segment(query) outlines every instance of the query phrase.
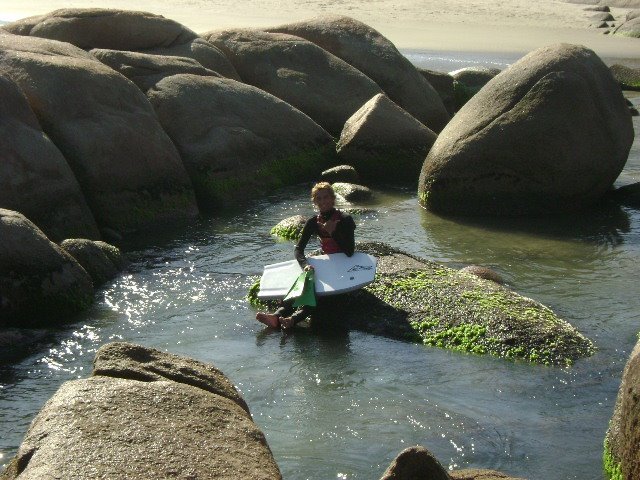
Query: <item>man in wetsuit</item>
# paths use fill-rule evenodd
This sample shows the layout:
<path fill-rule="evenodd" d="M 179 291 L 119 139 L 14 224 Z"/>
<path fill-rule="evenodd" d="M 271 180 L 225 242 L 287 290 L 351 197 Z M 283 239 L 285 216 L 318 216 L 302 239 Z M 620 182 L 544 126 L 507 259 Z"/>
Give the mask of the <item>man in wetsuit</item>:
<path fill-rule="evenodd" d="M 311 236 L 315 234 L 319 237 L 323 254 L 344 253 L 348 256 L 352 256 L 355 248 L 354 232 L 355 224 L 352 217 L 341 212 L 335 208 L 335 193 L 330 183 L 326 182 L 321 182 L 312 187 L 311 198 L 319 213 L 308 219 L 304 227 L 300 238 L 294 249 L 294 255 L 303 270 L 308 271 L 314 268 L 307 262 L 304 251 Z M 281 327 L 286 330 L 291 328 L 296 324 L 305 319 L 312 313 L 314 307 L 304 306 L 294 312 L 293 299 L 285 302 L 273 313 L 257 312 L 256 319 L 266 325 L 274 328 Z"/>

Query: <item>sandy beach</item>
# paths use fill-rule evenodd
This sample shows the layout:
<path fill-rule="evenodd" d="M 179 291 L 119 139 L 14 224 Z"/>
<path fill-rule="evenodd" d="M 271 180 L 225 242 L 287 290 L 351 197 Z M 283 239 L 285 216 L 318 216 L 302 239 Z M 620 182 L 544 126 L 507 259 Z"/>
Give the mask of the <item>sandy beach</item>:
<path fill-rule="evenodd" d="M 0 20 L 13 20 L 27 16 L 43 14 L 59 8 L 96 7 L 143 10 L 162 15 L 180 22 L 198 32 L 235 27 L 265 27 L 327 14 L 339 14 L 352 16 L 372 26 L 388 37 L 400 48 L 455 51 L 511 52 L 523 53 L 548 44 L 563 42 L 586 45 L 604 58 L 640 58 L 640 43 L 638 39 L 610 37 L 589 26 L 592 22 L 584 5 L 548 0 L 533 2 L 526 0 L 449 0 L 445 2 L 433 0 L 286 0 L 282 1 L 232 0 L 175 0 L 171 2 L 108 0 L 97 2 L 86 0 L 67 1 L 49 0 L 0 0 Z M 613 8 L 611 14 L 620 19 L 628 10 Z"/>

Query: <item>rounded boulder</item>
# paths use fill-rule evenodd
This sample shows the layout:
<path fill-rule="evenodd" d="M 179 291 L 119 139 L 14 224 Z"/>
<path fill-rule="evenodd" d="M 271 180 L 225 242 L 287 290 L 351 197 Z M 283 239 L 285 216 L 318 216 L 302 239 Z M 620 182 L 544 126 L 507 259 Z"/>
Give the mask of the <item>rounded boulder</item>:
<path fill-rule="evenodd" d="M 91 304 L 93 296 L 93 287 L 91 279 L 85 270 L 72 257 L 51 241 L 30 221 L 18 212 L 0 209 L 0 298 L 0 325 L 20 326 L 49 325 L 71 319 L 72 315 L 86 308 Z"/>
<path fill-rule="evenodd" d="M 579 209 L 595 202 L 609 189 L 625 165 L 634 136 L 631 118 L 620 89 L 608 68 L 592 50 L 579 46 L 560 44 L 539 49 L 526 56 L 493 79 L 461 109 L 439 136 L 424 162 L 419 181 L 419 202 L 428 209 L 444 213 L 472 215 L 511 215 L 546 214 Z"/>
<path fill-rule="evenodd" d="M 332 159 L 333 143 L 328 133 L 303 113 L 285 102 L 257 88 L 227 78 L 205 77 L 193 75 L 175 75 L 159 81 L 147 94 L 160 122 L 177 147 L 193 183 L 200 207 L 208 210 L 265 192 L 273 188 L 316 178 Z"/>
<path fill-rule="evenodd" d="M 58 241 L 68 236 L 100 237 L 96 223 L 81 191 L 75 175 L 58 149 L 43 131 L 25 96 L 18 86 L 8 77 L 0 74 L 0 136 L 3 140 L 0 144 L 0 158 L 2 158 L 2 174 L 0 178 L 0 207 L 21 212 L 39 226 L 51 239 Z"/>
<path fill-rule="evenodd" d="M 146 97 L 134 84 L 84 51 L 69 44 L 45 39 L 0 33 L 0 71 L 14 80 L 22 89 L 45 132 L 63 154 L 74 173 L 99 226 L 122 232 L 126 232 L 172 221 L 184 221 L 195 217 L 198 213 L 192 186 L 176 149 L 163 129 Z"/>
<path fill-rule="evenodd" d="M 386 95 L 378 94 L 366 103 L 347 120 L 337 145 L 338 157 L 355 167 L 365 179 L 379 183 L 406 183 L 413 184 L 417 182 L 424 159 L 437 137 L 435 133 L 389 99 Z"/>

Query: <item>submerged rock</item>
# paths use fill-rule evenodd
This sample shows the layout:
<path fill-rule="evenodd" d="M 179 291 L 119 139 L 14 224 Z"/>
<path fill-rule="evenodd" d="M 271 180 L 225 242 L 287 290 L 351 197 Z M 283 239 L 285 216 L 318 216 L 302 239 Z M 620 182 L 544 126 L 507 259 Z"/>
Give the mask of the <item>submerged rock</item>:
<path fill-rule="evenodd" d="M 348 294 L 318 299 L 318 309 L 310 321 L 313 328 L 316 317 L 321 327 L 349 328 L 397 339 L 420 342 L 425 345 L 478 354 L 490 354 L 501 358 L 518 359 L 549 365 L 569 365 L 578 359 L 591 355 L 595 350 L 592 342 L 542 304 L 514 292 L 491 281 L 482 279 L 403 252 L 381 243 L 358 243 L 355 249 L 378 257 L 376 280 L 365 288 Z M 257 298 L 258 281 L 249 289 L 248 300 L 255 305 L 261 305 Z"/>
<path fill-rule="evenodd" d="M 591 50 L 578 46 L 562 44 L 539 49 L 527 55 L 492 80 L 462 108 L 439 136 L 424 163 L 419 184 L 419 202 L 429 210 L 460 215 L 518 215 L 555 213 L 579 209 L 593 204 L 607 192 L 625 165 L 634 136 L 632 121 L 620 89 L 607 67 Z"/>
<path fill-rule="evenodd" d="M 391 41 L 369 26 L 348 16 L 328 15 L 309 20 L 266 29 L 266 31 L 284 33 L 301 37 L 314 43 L 356 68 L 377 83 L 389 98 L 423 124 L 436 132 L 441 131 L 449 120 L 450 116 L 437 92 L 408 59 L 398 51 Z"/>
<path fill-rule="evenodd" d="M 307 220 L 303 215 L 296 215 L 284 219 L 271 229 L 270 233 L 285 239 L 297 241 L 300 237 L 305 224 Z"/>
<path fill-rule="evenodd" d="M 243 81 L 261 89 L 287 102 L 306 114 L 333 135 L 338 136 L 346 120 L 367 101 L 382 90 L 375 82 L 358 70 L 310 41 L 292 35 L 240 29 L 206 33 L 202 36 L 222 50 L 231 61 Z"/>
<path fill-rule="evenodd" d="M 372 190 L 365 186 L 356 184 L 337 182 L 332 185 L 334 192 L 348 202 L 358 202 L 371 200 L 374 194 Z"/>
<path fill-rule="evenodd" d="M 6 480 L 20 478 L 80 478 L 147 479 L 155 478 L 244 479 L 280 480 L 281 475 L 263 434 L 252 420 L 248 412 L 237 403 L 238 395 L 231 383 L 215 368 L 197 361 L 134 345 L 118 344 L 102 347 L 96 359 L 96 369 L 92 378 L 65 382 L 34 419 L 16 455 L 2 476 Z M 221 381 L 225 386 L 221 389 L 207 389 Z M 139 373 L 146 375 L 143 379 L 131 379 Z"/>
<path fill-rule="evenodd" d="M 72 315 L 88 307 L 93 300 L 93 285 L 90 277 L 77 261 L 50 240 L 31 222 L 18 212 L 0 209 L 0 325 L 22 326 L 43 325 L 50 326 L 73 319 Z"/>
<path fill-rule="evenodd" d="M 84 268 L 91 277 L 95 288 L 116 277 L 120 270 L 105 251 L 105 247 L 103 247 L 96 242 L 86 239 L 74 238 L 76 239 L 65 239 L 60 245 L 64 250 L 77 260 L 80 265 Z M 103 242 L 99 242 L 102 244 L 117 250 L 117 247 L 112 246 Z"/>
<path fill-rule="evenodd" d="M 640 478 L 640 348 L 640 340 L 635 346 L 625 367 L 614 410 L 605 439 L 603 464 L 608 477 L 614 480 L 627 480 Z"/>
<path fill-rule="evenodd" d="M 416 184 L 425 158 L 437 137 L 435 133 L 393 102 L 385 94 L 378 94 L 366 103 L 347 120 L 336 147 L 339 158 L 348 163 L 354 165 L 364 179 L 377 183 Z"/>
<path fill-rule="evenodd" d="M 640 68 L 633 68 L 623 65 L 615 64 L 610 67 L 610 69 L 613 75 L 620 85 L 620 87 L 624 90 L 640 91 Z"/>
<path fill-rule="evenodd" d="M 161 123 L 177 147 L 194 187 L 201 208 L 211 210 L 267 192 L 274 188 L 316 178 L 335 158 L 332 139 L 328 133 L 307 116 L 287 103 L 260 89 L 230 79 L 182 74 L 165 78 L 147 91 L 147 95 Z"/>
<path fill-rule="evenodd" d="M 0 180 L 0 208 L 19 211 L 39 226 L 51 239 L 58 241 L 69 236 L 82 236 L 90 238 L 101 238 L 96 223 L 83 195 L 73 172 L 60 152 L 49 138 L 44 133 L 24 94 L 16 84 L 7 77 L 0 75 L 0 156 L 2 160 Z"/>
<path fill-rule="evenodd" d="M 430 451 L 421 446 L 414 446 L 403 450 L 393 461 L 382 476 L 380 480 L 524 480 L 524 479 L 512 477 L 504 473 L 492 470 L 472 469 L 466 469 L 449 471 L 444 467 L 440 463 Z"/>
<path fill-rule="evenodd" d="M 99 227 L 107 227 L 120 232 L 127 232 L 173 221 L 184 221 L 194 218 L 198 213 L 193 189 L 181 160 L 172 142 L 162 128 L 153 110 L 143 93 L 124 77 L 82 50 L 69 44 L 46 39 L 0 33 L 0 71 L 13 79 L 22 89 L 45 132 L 63 154 L 75 175 Z"/>
<path fill-rule="evenodd" d="M 414 446 L 404 450 L 393 460 L 380 479 L 381 480 L 415 480 L 419 479 L 432 480 L 451 480 L 447 471 L 433 455 L 426 448 L 419 446 Z"/>
<path fill-rule="evenodd" d="M 355 168 L 349 165 L 339 165 L 326 170 L 321 173 L 320 179 L 331 183 L 338 182 L 359 183 L 360 178 Z"/>

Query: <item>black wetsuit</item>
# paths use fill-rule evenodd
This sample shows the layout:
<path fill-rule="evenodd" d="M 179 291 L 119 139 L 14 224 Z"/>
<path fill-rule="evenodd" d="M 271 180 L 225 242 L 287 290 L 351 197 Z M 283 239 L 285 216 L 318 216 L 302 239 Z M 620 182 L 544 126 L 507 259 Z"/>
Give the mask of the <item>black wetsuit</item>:
<path fill-rule="evenodd" d="M 354 237 L 355 223 L 352 217 L 339 211 L 339 220 L 333 233 L 330 237 L 336 242 L 341 252 L 345 253 L 349 257 L 353 255 L 355 248 L 355 241 Z M 294 249 L 294 256 L 303 269 L 308 263 L 304 254 L 305 249 L 311 236 L 315 234 L 322 239 L 323 235 L 326 237 L 326 232 L 321 231 L 318 224 L 318 216 L 316 215 L 308 219 L 303 228 L 301 236 Z M 284 302 L 276 311 L 275 314 L 285 317 L 291 315 L 295 324 L 307 318 L 313 310 L 313 307 L 308 306 L 304 306 L 294 312 L 293 301 Z M 336 209 L 334 208 L 327 212 L 319 214 L 321 220 L 325 222 L 331 218 L 336 213 Z"/>

